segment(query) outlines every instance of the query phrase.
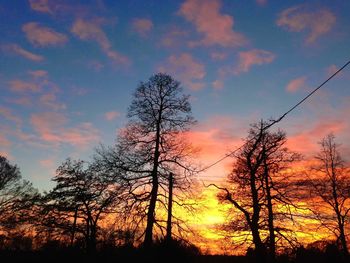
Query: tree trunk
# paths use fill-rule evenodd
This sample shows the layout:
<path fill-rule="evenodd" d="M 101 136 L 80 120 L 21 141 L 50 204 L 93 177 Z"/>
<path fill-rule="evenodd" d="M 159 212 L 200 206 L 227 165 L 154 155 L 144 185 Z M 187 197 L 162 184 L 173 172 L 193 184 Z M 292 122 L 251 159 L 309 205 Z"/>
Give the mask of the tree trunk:
<path fill-rule="evenodd" d="M 147 216 L 147 223 L 145 233 L 145 237 L 143 245 L 146 247 L 150 247 L 152 245 L 153 241 L 153 226 L 155 222 L 155 211 L 157 199 L 159 183 L 158 180 L 158 171 L 160 151 L 159 152 L 160 142 L 160 132 L 161 116 L 162 112 L 160 109 L 158 115 L 158 120 L 156 128 L 155 149 L 153 162 L 152 177 L 152 186 L 150 202 L 149 204 Z"/>
<path fill-rule="evenodd" d="M 71 242 L 70 243 L 71 247 L 73 247 L 75 235 L 76 227 L 77 215 L 78 209 L 78 205 L 75 210 L 74 217 L 73 226 L 71 238 Z"/>
<path fill-rule="evenodd" d="M 172 214 L 173 190 L 173 175 L 171 172 L 169 175 L 169 190 L 168 207 L 168 211 L 167 224 L 166 241 L 169 242 L 172 240 Z"/>
<path fill-rule="evenodd" d="M 266 156 L 264 152 L 264 178 L 266 191 L 266 195 L 268 212 L 268 219 L 269 239 L 269 254 L 270 260 L 271 262 L 275 261 L 276 252 L 275 237 L 274 220 L 273 207 L 271 194 L 271 190 L 270 186 L 269 179 L 268 165 L 266 161 Z"/>

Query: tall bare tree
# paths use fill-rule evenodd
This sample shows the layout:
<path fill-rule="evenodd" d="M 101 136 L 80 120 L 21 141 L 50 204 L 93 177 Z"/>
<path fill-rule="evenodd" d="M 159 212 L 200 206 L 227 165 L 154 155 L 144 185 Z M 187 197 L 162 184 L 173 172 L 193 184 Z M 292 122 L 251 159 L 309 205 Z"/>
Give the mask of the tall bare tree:
<path fill-rule="evenodd" d="M 319 198 L 321 203 L 317 202 L 317 198 L 313 203 L 313 210 L 324 226 L 332 231 L 335 235 L 345 256 L 349 256 L 347 245 L 346 225 L 350 218 L 350 169 L 344 165 L 345 163 L 339 151 L 339 144 L 336 143 L 334 134 L 329 134 L 320 141 L 320 152 L 315 156 L 317 164 L 312 166 L 311 171 L 314 176 L 311 177 L 310 183 L 313 188 L 312 197 Z M 321 206 L 325 204 L 329 208 L 325 211 Z M 331 214 L 329 214 L 329 209 L 331 209 Z"/>
<path fill-rule="evenodd" d="M 216 187 L 222 190 L 218 197 L 223 201 L 231 203 L 236 211 L 235 216 L 228 225 L 229 229 L 237 231 L 241 233 L 250 233 L 252 241 L 254 245 L 256 258 L 261 262 L 265 262 L 267 258 L 274 261 L 276 252 L 276 235 L 279 239 L 288 238 L 283 233 L 288 229 L 281 224 L 277 223 L 285 220 L 286 213 L 276 209 L 277 205 L 289 206 L 293 206 L 292 199 L 289 195 L 287 184 L 290 174 L 284 173 L 292 163 L 300 158 L 298 154 L 291 152 L 284 146 L 286 142 L 286 135 L 283 131 L 271 132 L 266 129 L 268 123 L 262 122 L 253 125 L 242 149 L 237 153 L 232 172 L 229 174 L 227 183 L 229 187 L 225 188 L 221 187 Z"/>
<path fill-rule="evenodd" d="M 129 186 L 130 200 L 129 208 L 136 212 L 135 222 L 137 226 L 145 221 L 144 246 L 150 246 L 153 242 L 154 228 L 155 224 L 161 232 L 165 231 L 165 220 L 156 216 L 156 209 L 164 211 L 168 209 L 167 195 L 169 187 L 169 174 L 173 173 L 174 196 L 178 193 L 188 191 L 192 185 L 192 170 L 191 158 L 193 150 L 183 137 L 183 132 L 187 131 L 191 125 L 195 123 L 190 110 L 189 96 L 182 94 L 182 88 L 180 83 L 167 74 L 159 73 L 150 77 L 149 81 L 141 82 L 134 93 L 132 102 L 128 110 L 128 123 L 119 135 L 117 144 L 114 148 L 98 150 L 101 159 L 105 160 L 106 165 L 119 171 L 123 171 L 125 184 Z M 176 202 L 175 197 L 172 202 Z"/>

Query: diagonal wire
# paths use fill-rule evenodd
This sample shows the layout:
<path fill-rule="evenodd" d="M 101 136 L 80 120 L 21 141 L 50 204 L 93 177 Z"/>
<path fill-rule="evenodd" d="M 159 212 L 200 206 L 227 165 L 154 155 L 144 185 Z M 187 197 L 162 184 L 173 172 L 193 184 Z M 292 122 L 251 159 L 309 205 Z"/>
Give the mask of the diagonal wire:
<path fill-rule="evenodd" d="M 313 90 L 306 96 L 287 111 L 283 114 L 277 119 L 273 120 L 272 119 L 270 123 L 262 129 L 263 131 L 268 129 L 272 127 L 274 125 L 278 123 L 282 120 L 290 113 L 298 107 L 303 103 L 315 93 L 323 86 L 333 78 L 345 68 L 350 64 L 350 60 L 347 62 L 340 68 L 328 78 Z M 243 148 L 245 144 L 251 142 L 253 139 L 249 140 L 239 147 L 230 152 L 226 154 L 222 157 L 209 165 L 199 170 L 193 171 L 199 173 L 209 169 L 210 168 L 221 162 L 225 159 L 235 154 L 235 153 Z"/>

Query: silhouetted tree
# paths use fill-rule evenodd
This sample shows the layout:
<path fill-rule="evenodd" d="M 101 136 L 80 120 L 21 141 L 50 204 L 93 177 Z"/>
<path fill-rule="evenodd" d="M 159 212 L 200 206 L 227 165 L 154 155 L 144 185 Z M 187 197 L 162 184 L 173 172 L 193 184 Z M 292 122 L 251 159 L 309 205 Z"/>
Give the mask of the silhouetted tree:
<path fill-rule="evenodd" d="M 312 204 L 313 211 L 322 222 L 323 226 L 331 230 L 335 235 L 345 256 L 349 256 L 347 245 L 346 232 L 346 223 L 349 222 L 350 216 L 350 170 L 345 165 L 345 163 L 339 151 L 339 145 L 335 141 L 335 137 L 333 134 L 329 134 L 320 141 L 321 150 L 316 156 L 316 161 L 317 163 L 312 166 L 309 184 L 313 187 L 312 196 L 314 198 Z M 317 198 L 319 198 L 321 202 L 317 202 Z M 324 205 L 326 205 L 326 209 L 324 209 Z M 332 212 L 330 213 L 329 208 Z"/>
<path fill-rule="evenodd" d="M 188 96 L 182 94 L 182 88 L 179 82 L 168 75 L 159 73 L 154 75 L 146 82 L 141 82 L 134 93 L 132 102 L 128 110 L 128 123 L 119 135 L 117 145 L 113 148 L 106 149 L 101 148 L 98 152 L 100 160 L 104 160 L 107 166 L 115 169 L 118 173 L 122 171 L 125 184 L 129 186 L 130 202 L 128 207 L 136 213 L 134 221 L 137 226 L 146 221 L 143 246 L 150 246 L 153 241 L 153 231 L 155 224 L 161 232 L 165 231 L 166 220 L 156 217 L 156 210 L 167 210 L 169 182 L 168 178 L 170 173 L 174 173 L 173 182 L 173 203 L 181 202 L 181 193 L 184 194 L 194 188 L 192 178 L 193 168 L 191 164 L 191 157 L 194 150 L 186 141 L 182 135 L 195 122 L 191 114 L 191 109 Z M 177 220 L 173 214 L 173 223 Z"/>
<path fill-rule="evenodd" d="M 281 209 L 281 206 L 288 208 L 293 205 L 292 198 L 290 195 L 291 189 L 289 183 L 291 175 L 285 172 L 292 163 L 300 158 L 298 154 L 291 152 L 284 146 L 286 142 L 286 137 L 285 133 L 279 130 L 275 132 L 271 132 L 266 129 L 267 123 L 262 122 L 253 125 L 242 149 L 237 153 L 235 162 L 233 167 L 233 171 L 229 174 L 228 179 L 229 188 L 217 187 L 223 191 L 219 194 L 219 198 L 232 204 L 236 212 L 232 222 L 228 224 L 229 229 L 251 234 L 252 239 L 255 249 L 254 253 L 259 261 L 264 262 L 268 253 L 270 260 L 274 260 L 276 255 L 276 240 L 287 239 L 290 243 L 291 241 L 284 232 L 288 231 L 285 222 L 288 214 L 291 219 L 288 209 Z"/>
<path fill-rule="evenodd" d="M 58 229 L 60 235 L 69 235 L 71 245 L 74 241 L 76 233 L 83 234 L 85 241 L 85 246 L 88 252 L 93 252 L 96 248 L 97 231 L 99 226 L 98 223 L 107 215 L 117 211 L 117 206 L 121 201 L 121 186 L 114 180 L 106 176 L 97 169 L 99 166 L 81 161 L 75 161 L 68 158 L 57 170 L 57 174 L 52 180 L 57 183 L 54 188 L 44 198 L 44 208 L 42 212 L 44 216 L 42 223 L 46 226 L 53 229 Z"/>
<path fill-rule="evenodd" d="M 27 181 L 22 179 L 20 171 L 17 165 L 13 165 L 4 157 L 0 155 L 0 232 L 3 234 L 10 230 L 14 230 L 20 224 L 28 223 L 28 221 L 31 215 L 31 207 L 34 201 L 38 196 L 37 190 L 33 188 L 31 183 Z"/>

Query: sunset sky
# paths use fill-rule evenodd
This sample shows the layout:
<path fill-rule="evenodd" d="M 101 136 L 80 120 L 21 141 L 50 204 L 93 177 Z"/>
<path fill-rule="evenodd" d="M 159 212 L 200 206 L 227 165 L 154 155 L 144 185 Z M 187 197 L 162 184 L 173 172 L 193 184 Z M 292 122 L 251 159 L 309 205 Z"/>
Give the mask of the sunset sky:
<path fill-rule="evenodd" d="M 51 180 L 58 165 L 67 157 L 84 159 L 88 160 L 99 143 L 110 145 L 114 143 L 118 129 L 122 128 L 126 121 L 125 115 L 132 98 L 132 94 L 140 81 L 145 81 L 156 72 L 167 72 L 182 83 L 185 92 L 191 95 L 193 114 L 198 121 L 189 136 L 194 144 L 203 148 L 198 160 L 204 167 L 241 144 L 251 123 L 264 118 L 277 118 L 350 59 L 350 1 L 283 1 L 195 0 L 177 1 L 171 0 L 147 1 L 139 0 L 117 1 L 20 0 L 14 1 L 0 0 L 0 92 L 0 152 L 20 167 L 23 177 L 30 180 L 39 190 L 48 190 L 53 186 Z M 290 147 L 306 156 L 312 156 L 318 148 L 317 141 L 330 132 L 334 132 L 338 142 L 342 143 L 342 151 L 350 157 L 350 66 L 299 108 L 294 111 L 277 126 L 287 131 Z M 225 176 L 229 159 L 198 176 L 206 182 L 216 182 Z"/>

